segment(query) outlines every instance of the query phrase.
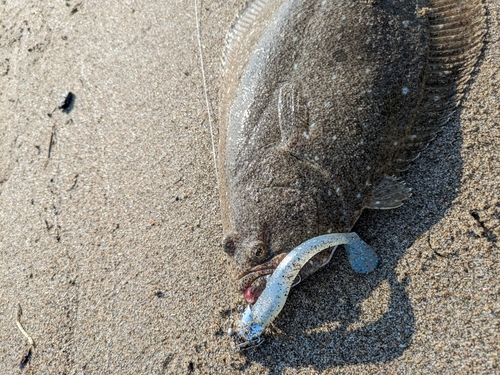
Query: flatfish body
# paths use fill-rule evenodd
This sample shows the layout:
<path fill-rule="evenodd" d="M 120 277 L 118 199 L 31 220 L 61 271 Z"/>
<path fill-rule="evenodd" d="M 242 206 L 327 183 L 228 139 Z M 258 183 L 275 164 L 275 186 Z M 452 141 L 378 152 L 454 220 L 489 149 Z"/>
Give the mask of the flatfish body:
<path fill-rule="evenodd" d="M 265 286 L 265 276 L 273 271 L 286 252 L 309 238 L 322 234 L 350 231 L 364 208 L 389 209 L 399 207 L 411 192 L 400 179 L 400 175 L 447 120 L 459 102 L 481 50 L 485 31 L 484 10 L 481 0 L 381 0 L 377 1 L 347 0 L 254 0 L 241 15 L 230 34 L 224 68 L 224 81 L 221 89 L 219 169 L 225 250 L 232 257 L 235 277 L 248 302 L 253 303 Z M 314 257 L 302 273 L 305 277 L 326 263 L 330 253 L 326 251 Z"/>

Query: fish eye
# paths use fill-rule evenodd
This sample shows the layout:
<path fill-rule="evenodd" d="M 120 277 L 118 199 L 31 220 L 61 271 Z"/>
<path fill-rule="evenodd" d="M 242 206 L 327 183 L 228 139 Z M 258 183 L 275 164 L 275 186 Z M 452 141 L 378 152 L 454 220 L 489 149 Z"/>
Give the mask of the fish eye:
<path fill-rule="evenodd" d="M 262 260 L 266 258 L 268 254 L 267 250 L 264 244 L 260 243 L 257 244 L 251 247 L 250 254 L 251 258 L 256 261 Z"/>
<path fill-rule="evenodd" d="M 230 236 L 226 236 L 223 241 L 223 249 L 225 253 L 231 256 L 235 256 L 234 255 L 236 247 L 233 238 Z"/>

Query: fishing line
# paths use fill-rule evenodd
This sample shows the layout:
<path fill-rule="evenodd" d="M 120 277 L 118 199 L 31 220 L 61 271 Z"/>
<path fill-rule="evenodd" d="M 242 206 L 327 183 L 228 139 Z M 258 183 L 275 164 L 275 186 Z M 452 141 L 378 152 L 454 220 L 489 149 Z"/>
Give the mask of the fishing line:
<path fill-rule="evenodd" d="M 212 148 L 212 152 L 214 163 L 215 174 L 217 182 L 218 189 L 219 189 L 219 185 L 217 165 L 213 127 L 210 107 L 209 103 L 208 92 L 206 83 L 206 79 L 204 66 L 204 62 L 202 48 L 201 39 L 200 24 L 198 16 L 198 1 L 194 0 L 195 12 L 195 19 L 196 25 L 198 46 L 201 66 L 202 79 L 204 92 L 205 101 L 207 112 L 210 131 Z"/>
<path fill-rule="evenodd" d="M 198 0 L 194 0 L 195 16 L 198 46 L 200 61 L 204 94 L 207 113 L 212 145 L 212 157 L 213 155 L 215 173 L 218 191 L 220 192 L 220 182 L 218 176 L 217 161 L 216 157 L 215 144 L 212 119 L 208 94 L 204 64 L 201 39 L 200 22 L 198 12 Z M 234 295 L 232 292 L 231 287 L 232 283 L 227 283 L 226 295 L 229 296 L 233 295 L 233 300 L 231 304 L 227 320 L 228 324 L 228 331 L 225 332 L 232 336 L 232 332 L 234 324 L 233 313 L 234 315 L 234 310 L 233 306 L 237 306 L 239 303 L 235 301 Z M 232 275 L 229 262 L 226 258 L 226 267 L 227 275 Z"/>

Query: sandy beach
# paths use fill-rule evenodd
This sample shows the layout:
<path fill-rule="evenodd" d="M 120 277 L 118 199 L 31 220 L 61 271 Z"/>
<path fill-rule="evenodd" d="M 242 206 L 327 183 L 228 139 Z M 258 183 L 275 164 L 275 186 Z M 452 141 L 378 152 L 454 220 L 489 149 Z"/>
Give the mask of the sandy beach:
<path fill-rule="evenodd" d="M 15 324 L 19 304 L 22 308 L 21 323 L 37 344 L 25 373 L 70 375 L 115 374 L 500 374 L 500 17 L 500 1 L 486 0 L 488 31 L 485 48 L 461 108 L 404 176 L 414 195 L 398 210 L 364 212 L 354 230 L 376 250 L 381 264 L 373 273 L 363 277 L 350 269 L 344 251 L 339 250 L 329 265 L 293 290 L 284 309 L 266 337 L 266 343 L 253 351 L 239 353 L 226 333 L 243 299 L 232 284 L 228 260 L 221 247 L 222 229 L 210 130 L 203 92 L 193 0 L 150 1 L 5 0 L 0 7 L 0 374 L 21 374 L 17 362 L 29 343 Z M 225 36 L 247 1 L 204 1 L 199 4 L 200 26 L 210 105 L 216 122 Z M 69 91 L 76 96 L 70 112 L 59 109 Z"/>

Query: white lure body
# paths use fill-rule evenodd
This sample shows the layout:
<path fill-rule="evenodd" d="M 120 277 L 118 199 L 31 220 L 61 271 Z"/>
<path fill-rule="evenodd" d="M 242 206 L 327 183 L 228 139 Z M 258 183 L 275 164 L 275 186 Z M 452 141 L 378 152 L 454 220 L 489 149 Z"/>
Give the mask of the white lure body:
<path fill-rule="evenodd" d="M 266 287 L 256 303 L 247 307 L 243 314 L 239 323 L 238 337 L 243 341 L 238 347 L 243 348 L 257 345 L 262 342 L 260 336 L 282 310 L 292 286 L 301 269 L 313 256 L 326 249 L 344 244 L 349 254 L 350 262 L 354 269 L 363 273 L 371 272 L 376 266 L 378 262 L 377 256 L 369 246 L 358 237 L 357 233 L 338 233 L 319 236 L 306 241 L 291 251 L 280 263 L 267 282 Z"/>

